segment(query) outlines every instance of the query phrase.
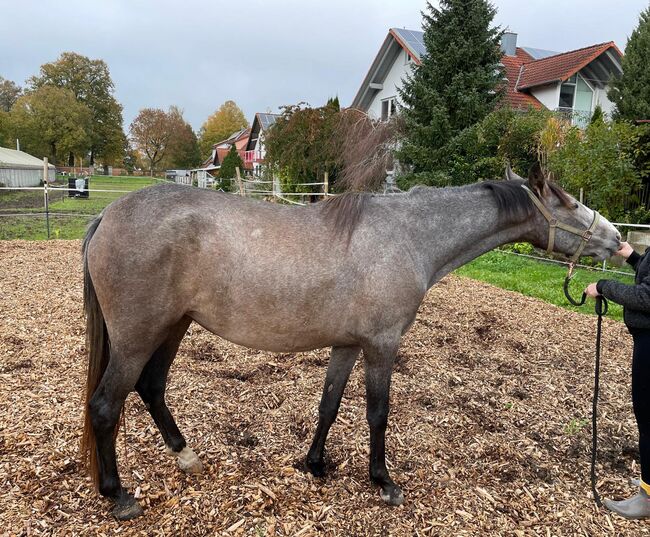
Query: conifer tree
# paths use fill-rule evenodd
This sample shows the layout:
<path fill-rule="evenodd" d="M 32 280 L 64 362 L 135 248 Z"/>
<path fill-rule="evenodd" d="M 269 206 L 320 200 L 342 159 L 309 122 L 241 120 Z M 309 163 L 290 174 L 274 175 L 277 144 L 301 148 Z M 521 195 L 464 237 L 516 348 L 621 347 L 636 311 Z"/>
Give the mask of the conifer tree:
<path fill-rule="evenodd" d="M 223 182 L 225 181 L 234 179 L 236 176 L 236 168 L 239 167 L 242 174 L 244 169 L 244 164 L 234 144 L 232 145 L 229 151 L 222 161 L 218 175 L 224 185 L 229 186 L 231 191 L 237 191 L 237 183 L 234 181 L 230 181 L 230 184 Z"/>
<path fill-rule="evenodd" d="M 640 14 L 639 24 L 630 37 L 628 41 L 622 61 L 623 75 L 612 82 L 608 97 L 616 106 L 615 118 L 619 119 L 636 120 L 650 119 L 650 6 Z"/>
<path fill-rule="evenodd" d="M 463 146 L 463 132 L 479 122 L 497 106 L 503 94 L 500 41 L 503 32 L 492 24 L 497 10 L 486 0 L 441 0 L 439 9 L 428 3 L 423 25 L 426 53 L 405 82 L 400 94 L 402 103 L 401 113 L 404 120 L 405 137 L 397 157 L 412 170 L 410 183 L 443 184 L 462 182 L 462 178 L 452 178 L 449 171 L 458 155 L 458 146 Z M 474 180 L 469 176 L 466 181 Z"/>

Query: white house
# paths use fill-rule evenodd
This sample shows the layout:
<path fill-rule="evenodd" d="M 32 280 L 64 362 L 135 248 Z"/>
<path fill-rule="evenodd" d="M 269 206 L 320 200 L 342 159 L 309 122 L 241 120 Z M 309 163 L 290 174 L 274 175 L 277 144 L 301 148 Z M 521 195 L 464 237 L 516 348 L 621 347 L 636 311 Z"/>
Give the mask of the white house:
<path fill-rule="evenodd" d="M 43 161 L 24 152 L 7 148 L 0 147 L 0 184 L 10 187 L 29 187 L 38 186 L 43 179 L 43 174 L 44 166 Z M 55 181 L 55 166 L 48 163 L 48 182 Z"/>
<path fill-rule="evenodd" d="M 607 115 L 612 111 L 613 105 L 607 97 L 609 79 L 622 73 L 621 62 L 622 54 L 613 41 L 562 53 L 527 47 L 517 47 L 517 34 L 507 32 L 502 39 L 503 64 L 507 85 L 506 102 L 514 108 L 546 108 L 566 113 L 576 125 L 584 125 L 598 104 Z M 402 82 L 426 52 L 421 31 L 391 28 L 360 87 L 351 106 L 366 112 L 372 117 L 385 120 L 394 113 Z"/>
<path fill-rule="evenodd" d="M 266 152 L 264 145 L 264 131 L 274 124 L 279 115 L 270 113 L 256 113 L 251 129 L 250 135 L 245 149 L 244 158 L 244 162 L 247 167 L 251 165 L 254 175 L 259 175 L 265 158 Z"/>

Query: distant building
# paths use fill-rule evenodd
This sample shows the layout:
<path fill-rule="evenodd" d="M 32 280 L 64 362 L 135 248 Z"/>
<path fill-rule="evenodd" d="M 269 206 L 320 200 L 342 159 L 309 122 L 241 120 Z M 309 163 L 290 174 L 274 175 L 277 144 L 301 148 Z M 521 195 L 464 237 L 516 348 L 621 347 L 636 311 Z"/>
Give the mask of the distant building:
<path fill-rule="evenodd" d="M 216 172 L 220 168 L 221 164 L 233 145 L 235 146 L 243 161 L 244 161 L 244 152 L 251 133 L 251 128 L 246 128 L 235 132 L 226 139 L 213 144 L 210 157 L 202 164 L 202 168 L 210 173 Z"/>
<path fill-rule="evenodd" d="M 565 113 L 576 125 L 584 125 L 598 104 L 606 115 L 612 112 L 613 105 L 607 97 L 609 79 L 622 73 L 621 62 L 622 54 L 613 41 L 562 53 L 527 47 L 517 47 L 517 33 L 506 32 L 502 40 L 503 64 L 507 84 L 506 103 L 515 109 L 536 108 L 545 108 Z M 371 117 L 386 120 L 395 112 L 404 78 L 412 73 L 413 65 L 418 65 L 426 51 L 421 31 L 391 28 L 352 102 L 352 106 L 368 113 Z"/>
<path fill-rule="evenodd" d="M 0 184 L 11 187 L 31 187 L 39 185 L 43 179 L 43 172 L 44 168 L 43 161 L 24 152 L 7 148 L 0 147 Z M 55 181 L 55 166 L 48 163 L 48 182 Z"/>
<path fill-rule="evenodd" d="M 190 174 L 190 170 L 180 169 L 172 169 L 170 170 L 166 170 L 165 175 L 166 179 L 174 181 L 183 184 L 187 184 L 191 183 Z"/>
<path fill-rule="evenodd" d="M 244 161 L 246 165 L 249 165 L 255 175 L 259 175 L 265 158 L 266 152 L 264 144 L 264 131 L 274 124 L 280 114 L 262 113 L 256 113 L 251 129 L 250 136 L 246 145 Z"/>

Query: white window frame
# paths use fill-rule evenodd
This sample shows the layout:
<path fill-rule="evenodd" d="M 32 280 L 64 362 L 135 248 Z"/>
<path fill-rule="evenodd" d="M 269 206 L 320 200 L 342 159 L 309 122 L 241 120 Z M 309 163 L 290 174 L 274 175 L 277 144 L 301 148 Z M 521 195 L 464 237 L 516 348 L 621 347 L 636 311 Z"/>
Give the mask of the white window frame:
<path fill-rule="evenodd" d="M 381 100 L 381 120 L 386 121 L 392 117 L 396 112 L 396 96 L 392 96 Z M 387 106 L 387 112 L 385 117 L 384 115 L 384 104 L 388 105 Z"/>

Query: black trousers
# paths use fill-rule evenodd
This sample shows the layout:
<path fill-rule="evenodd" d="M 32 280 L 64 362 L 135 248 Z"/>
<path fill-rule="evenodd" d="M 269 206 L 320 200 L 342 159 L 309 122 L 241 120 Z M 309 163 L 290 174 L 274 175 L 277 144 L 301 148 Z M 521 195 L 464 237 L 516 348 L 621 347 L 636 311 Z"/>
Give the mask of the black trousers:
<path fill-rule="evenodd" d="M 650 330 L 632 332 L 634 345 L 633 352 L 632 379 L 632 389 L 633 407 L 638 427 L 641 470 L 641 477 L 646 484 L 650 484 Z"/>

